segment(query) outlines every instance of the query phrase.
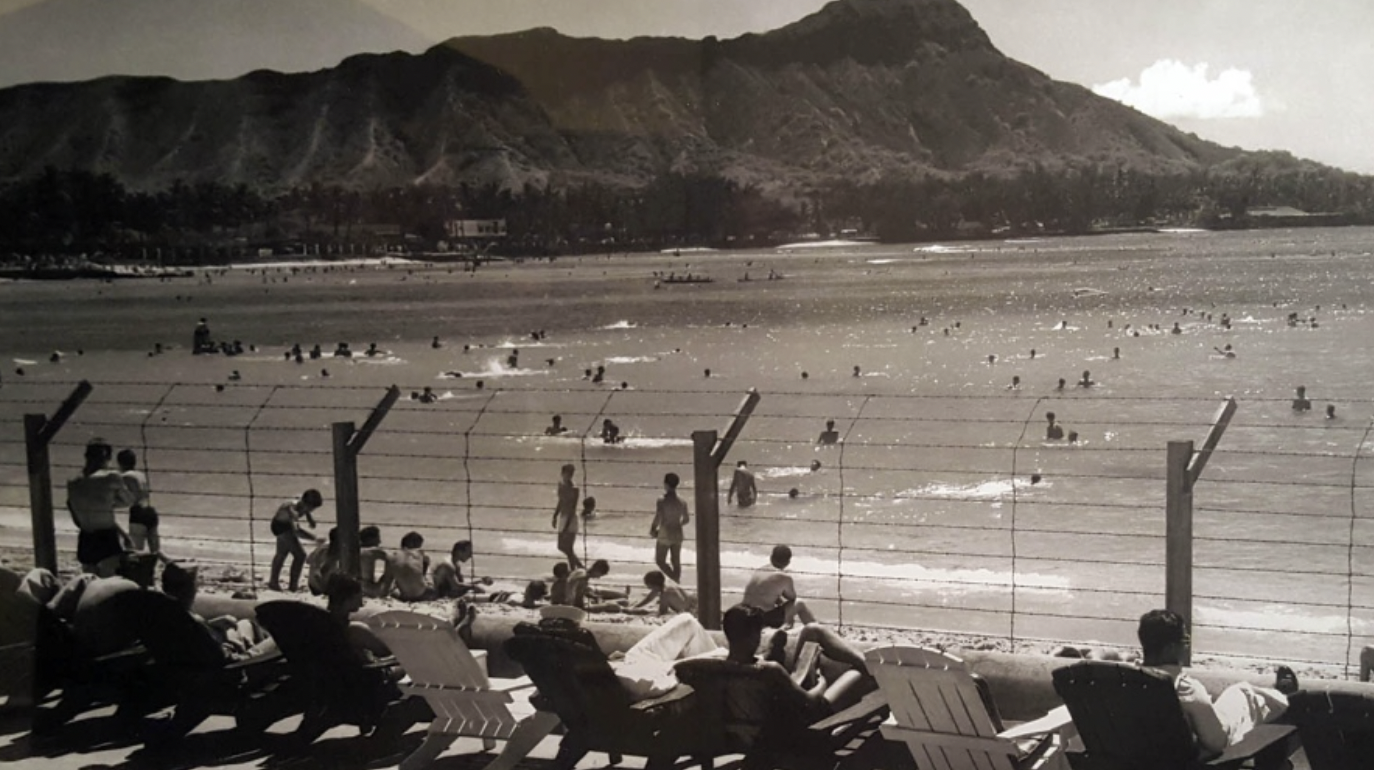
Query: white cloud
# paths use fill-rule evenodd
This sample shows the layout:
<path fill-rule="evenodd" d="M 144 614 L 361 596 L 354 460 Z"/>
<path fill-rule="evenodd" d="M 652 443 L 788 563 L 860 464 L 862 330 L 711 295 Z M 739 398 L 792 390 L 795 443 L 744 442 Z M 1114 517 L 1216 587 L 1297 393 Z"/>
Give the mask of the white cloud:
<path fill-rule="evenodd" d="M 1182 118 L 1212 119 L 1221 118 L 1256 118 L 1265 115 L 1265 106 L 1255 88 L 1251 72 L 1234 68 L 1225 69 L 1213 79 L 1209 79 L 1207 62 L 1190 66 L 1174 59 L 1161 59 L 1140 72 L 1138 85 L 1127 78 L 1093 86 L 1095 93 L 1118 101 L 1159 119 Z"/>

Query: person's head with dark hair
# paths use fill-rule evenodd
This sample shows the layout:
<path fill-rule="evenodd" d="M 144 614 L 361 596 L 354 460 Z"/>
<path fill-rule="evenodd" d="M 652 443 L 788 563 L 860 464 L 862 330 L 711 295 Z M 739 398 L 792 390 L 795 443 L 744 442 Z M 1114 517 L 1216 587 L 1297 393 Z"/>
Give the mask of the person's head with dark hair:
<path fill-rule="evenodd" d="M 666 577 L 660 570 L 651 570 L 644 575 L 643 582 L 646 587 L 657 590 L 662 590 L 666 585 Z"/>
<path fill-rule="evenodd" d="M 84 451 L 85 466 L 88 471 L 99 469 L 109 462 L 113 455 L 112 446 L 104 438 L 94 437 L 88 441 Z"/>
<path fill-rule="evenodd" d="M 747 467 L 747 461 L 743 460 L 739 460 L 737 463 L 737 468 L 743 468 Z"/>
<path fill-rule="evenodd" d="M 553 566 L 552 573 L 556 579 L 566 579 L 570 574 L 570 566 L 565 562 L 558 562 Z"/>
<path fill-rule="evenodd" d="M 321 493 L 317 490 L 312 488 L 305 491 L 302 495 L 299 502 L 300 506 L 307 507 L 312 511 L 319 508 L 323 505 L 323 498 Z"/>
<path fill-rule="evenodd" d="M 603 559 L 598 559 L 592 563 L 587 572 L 588 576 L 592 578 L 599 578 L 608 574 L 610 570 L 609 563 Z"/>
<path fill-rule="evenodd" d="M 561 468 L 561 475 L 563 479 L 571 481 L 575 473 L 576 467 L 570 463 L 568 464 L 564 464 Z"/>
<path fill-rule="evenodd" d="M 377 547 L 381 545 L 381 538 L 379 528 L 373 524 L 360 529 L 358 534 L 360 546 L 368 548 Z"/>
<path fill-rule="evenodd" d="M 424 538 L 420 533 L 412 531 L 405 534 L 402 538 L 400 544 L 403 549 L 418 549 L 423 547 L 424 543 Z"/>
<path fill-rule="evenodd" d="M 1140 617 L 1138 629 L 1138 638 L 1140 642 L 1145 666 L 1177 665 L 1181 662 L 1189 646 L 1190 640 L 1188 628 L 1184 620 L 1178 613 L 1165 609 L 1149 611 Z"/>
<path fill-rule="evenodd" d="M 773 548 L 770 557 L 770 562 L 775 568 L 784 569 L 788 567 L 792 558 L 792 552 L 789 546 L 783 545 L 778 545 Z"/>
<path fill-rule="evenodd" d="M 680 477 L 675 473 L 669 472 L 664 477 L 664 481 L 663 481 L 665 489 L 670 492 L 675 492 L 680 483 Z"/>
<path fill-rule="evenodd" d="M 521 605 L 527 609 L 535 607 L 537 603 L 545 599 L 548 594 L 548 586 L 543 580 L 533 580 L 528 582 L 523 593 Z"/>
<path fill-rule="evenodd" d="M 760 645 L 764 624 L 763 611 L 748 605 L 738 604 L 725 611 L 722 622 L 722 628 L 726 637 L 729 650 L 729 659 L 740 662 L 754 662 L 756 652 Z"/>
<path fill-rule="evenodd" d="M 126 448 L 118 452 L 116 457 L 117 463 L 121 470 L 126 471 L 134 470 L 137 466 L 137 454 L 131 449 Z"/>
<path fill-rule="evenodd" d="M 330 528 L 327 535 L 327 547 L 328 553 L 332 556 L 337 556 L 339 546 L 338 539 L 338 527 L 336 526 Z"/>
<path fill-rule="evenodd" d="M 363 593 L 361 583 L 350 575 L 342 572 L 335 572 L 327 579 L 324 592 L 328 602 L 328 609 L 332 615 L 345 617 L 361 608 L 363 603 Z"/>
<path fill-rule="evenodd" d="M 162 592 L 177 601 L 181 606 L 189 611 L 193 605 L 197 592 L 196 576 L 195 571 L 186 569 L 175 563 L 170 563 L 163 570 L 161 577 Z"/>
<path fill-rule="evenodd" d="M 451 556 L 455 564 L 468 561 L 473 557 L 473 546 L 471 540 L 461 540 L 454 543 L 451 552 Z"/>

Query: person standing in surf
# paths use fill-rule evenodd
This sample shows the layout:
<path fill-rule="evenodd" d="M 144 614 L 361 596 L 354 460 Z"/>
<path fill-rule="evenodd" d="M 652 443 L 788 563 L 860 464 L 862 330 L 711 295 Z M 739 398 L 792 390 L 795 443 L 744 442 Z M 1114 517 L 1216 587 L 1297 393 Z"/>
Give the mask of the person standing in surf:
<path fill-rule="evenodd" d="M 656 512 L 649 531 L 650 536 L 656 538 L 656 549 L 655 560 L 661 571 L 675 583 L 681 580 L 681 548 L 684 541 L 684 529 L 689 520 L 689 513 L 686 504 L 677 495 L 677 488 L 680 482 L 678 475 L 670 472 L 664 476 L 664 496 L 657 501 Z"/>
<path fill-rule="evenodd" d="M 732 502 L 738 494 L 738 503 L 740 508 L 749 508 L 755 503 L 757 496 L 756 475 L 748 468 L 746 460 L 739 460 L 727 493 L 727 503 Z"/>
<path fill-rule="evenodd" d="M 569 463 L 562 466 L 560 480 L 557 491 L 557 501 L 551 524 L 558 531 L 557 548 L 566 558 L 570 568 L 574 570 L 581 569 L 583 564 L 576 554 L 575 548 L 579 525 L 577 513 L 579 498 L 579 488 L 573 484 L 573 476 L 576 470 L 574 465 Z"/>

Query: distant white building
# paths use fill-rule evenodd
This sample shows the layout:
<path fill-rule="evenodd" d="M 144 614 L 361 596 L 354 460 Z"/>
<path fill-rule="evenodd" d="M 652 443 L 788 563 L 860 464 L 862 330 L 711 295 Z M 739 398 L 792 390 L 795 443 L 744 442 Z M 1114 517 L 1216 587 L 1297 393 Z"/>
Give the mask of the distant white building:
<path fill-rule="evenodd" d="M 506 219 L 461 219 L 445 221 L 445 231 L 449 238 L 455 239 L 474 238 L 503 238 L 507 236 Z"/>

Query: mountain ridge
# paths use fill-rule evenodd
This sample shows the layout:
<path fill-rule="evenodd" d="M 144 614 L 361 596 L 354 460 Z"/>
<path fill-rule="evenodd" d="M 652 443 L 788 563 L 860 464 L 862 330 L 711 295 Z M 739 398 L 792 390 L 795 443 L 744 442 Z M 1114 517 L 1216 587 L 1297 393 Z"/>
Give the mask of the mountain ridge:
<path fill-rule="evenodd" d="M 240 183 L 267 193 L 314 183 L 360 188 L 423 183 L 556 187 L 586 182 L 639 187 L 668 172 L 695 172 L 724 176 L 786 197 L 834 180 L 873 182 L 881 178 L 1005 174 L 1036 166 L 1109 165 L 1146 173 L 1186 172 L 1235 157 L 1242 151 L 1212 144 L 1001 55 L 969 13 L 954 0 L 837 0 L 791 25 L 725 40 L 645 37 L 619 41 L 568 37 L 546 27 L 488 37 L 455 37 L 419 53 L 358 54 L 332 68 L 289 74 L 259 70 L 234 79 L 205 81 L 113 76 L 72 84 L 33 84 L 0 89 L 0 182 L 29 178 L 49 165 L 109 173 L 133 189 L 160 189 L 177 180 Z"/>

